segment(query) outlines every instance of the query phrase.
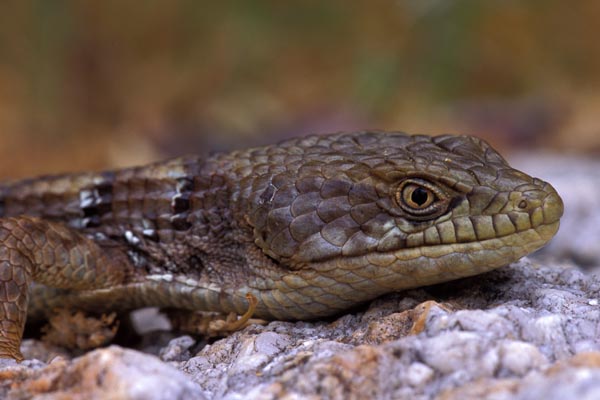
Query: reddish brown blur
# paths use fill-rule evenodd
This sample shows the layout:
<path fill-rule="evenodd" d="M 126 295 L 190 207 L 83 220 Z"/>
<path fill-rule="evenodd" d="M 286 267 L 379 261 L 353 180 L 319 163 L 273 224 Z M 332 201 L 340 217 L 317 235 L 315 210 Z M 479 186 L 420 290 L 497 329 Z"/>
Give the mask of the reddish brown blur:
<path fill-rule="evenodd" d="M 558 151 L 600 153 L 600 120 L 596 115 L 600 105 L 600 2 L 528 1 L 483 2 L 478 0 L 320 1 L 251 1 L 206 2 L 190 0 L 166 1 L 35 1 L 5 3 L 0 14 L 0 178 L 135 164 L 179 154 L 260 144 L 303 133 L 376 128 L 423 133 L 465 132 L 485 137 L 502 150 L 548 148 Z"/>

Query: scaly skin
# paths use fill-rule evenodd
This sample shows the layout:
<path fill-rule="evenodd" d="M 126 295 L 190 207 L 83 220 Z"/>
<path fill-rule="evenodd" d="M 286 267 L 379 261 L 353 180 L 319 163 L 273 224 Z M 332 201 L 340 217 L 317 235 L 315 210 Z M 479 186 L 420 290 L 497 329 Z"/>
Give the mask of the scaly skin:
<path fill-rule="evenodd" d="M 154 306 L 243 314 L 248 308 L 247 294 L 256 297 L 255 317 L 267 319 L 309 319 L 336 314 L 382 294 L 478 274 L 505 265 L 543 246 L 557 232 L 564 205 L 551 185 L 511 168 L 497 152 L 480 139 L 463 136 L 411 136 L 400 133 L 360 132 L 298 138 L 275 145 L 200 158 L 186 157 L 148 166 L 114 171 L 45 177 L 0 185 L 0 320 L 0 357 L 21 358 L 19 347 L 25 318 L 44 318 L 53 308 L 62 307 L 100 312 Z"/>

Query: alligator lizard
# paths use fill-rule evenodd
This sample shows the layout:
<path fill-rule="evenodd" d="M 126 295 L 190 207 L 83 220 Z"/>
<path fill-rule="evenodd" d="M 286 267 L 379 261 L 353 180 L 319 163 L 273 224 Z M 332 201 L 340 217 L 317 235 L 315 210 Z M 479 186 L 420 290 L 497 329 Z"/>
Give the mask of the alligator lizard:
<path fill-rule="evenodd" d="M 564 205 L 551 185 L 514 169 L 483 140 L 466 136 L 412 136 L 401 133 L 357 132 L 296 138 L 274 145 L 201 157 L 189 156 L 146 166 L 96 173 L 66 174 L 5 183 L 0 188 L 0 357 L 23 359 L 19 348 L 27 313 L 31 318 L 59 306 L 94 311 L 131 309 L 152 306 L 242 314 L 249 309 L 247 295 L 256 300 L 253 316 L 265 319 L 301 320 L 333 315 L 389 292 L 432 284 L 481 273 L 507 264 L 543 246 L 557 232 Z"/>

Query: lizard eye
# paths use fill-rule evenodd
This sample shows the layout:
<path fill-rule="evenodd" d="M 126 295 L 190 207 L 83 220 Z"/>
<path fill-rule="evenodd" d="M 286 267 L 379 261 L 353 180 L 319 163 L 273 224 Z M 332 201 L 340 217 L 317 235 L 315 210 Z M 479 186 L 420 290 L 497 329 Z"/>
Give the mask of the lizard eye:
<path fill-rule="evenodd" d="M 421 210 L 429 206 L 435 199 L 435 194 L 430 190 L 426 188 L 413 184 L 408 184 L 403 187 L 401 195 L 403 203 L 412 209 L 416 209 Z"/>
<path fill-rule="evenodd" d="M 407 179 L 401 182 L 396 191 L 395 200 L 399 207 L 410 216 L 416 217 L 420 219 L 433 218 L 438 216 L 445 212 L 448 203 L 445 194 L 433 184 L 422 179 Z"/>

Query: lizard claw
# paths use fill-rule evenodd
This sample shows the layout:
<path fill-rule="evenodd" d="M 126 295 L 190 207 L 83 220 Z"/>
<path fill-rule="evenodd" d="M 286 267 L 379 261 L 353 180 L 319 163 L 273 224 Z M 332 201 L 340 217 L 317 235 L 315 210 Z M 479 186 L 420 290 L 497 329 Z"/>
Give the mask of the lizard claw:
<path fill-rule="evenodd" d="M 238 319 L 236 313 L 230 313 L 225 320 L 214 320 L 210 322 L 208 331 L 210 336 L 221 336 L 218 334 L 226 332 L 230 333 L 241 329 L 247 326 L 256 309 L 258 301 L 255 296 L 250 293 L 246 293 L 246 298 L 248 302 L 248 310 Z"/>

